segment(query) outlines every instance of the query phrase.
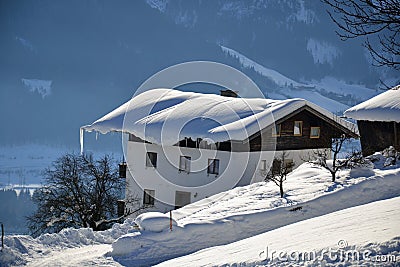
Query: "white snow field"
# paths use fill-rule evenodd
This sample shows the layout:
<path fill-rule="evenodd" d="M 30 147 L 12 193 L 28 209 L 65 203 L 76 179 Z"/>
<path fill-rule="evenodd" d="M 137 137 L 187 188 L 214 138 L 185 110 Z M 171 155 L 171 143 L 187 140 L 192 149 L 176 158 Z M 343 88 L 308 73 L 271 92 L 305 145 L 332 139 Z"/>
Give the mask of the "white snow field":
<path fill-rule="evenodd" d="M 378 201 L 367 204 L 346 209 L 292 224 L 255 236 L 226 245 L 204 249 L 195 253 L 164 262 L 156 266 L 289 266 L 346 266 L 350 265 L 367 266 L 374 264 L 383 264 L 380 266 L 394 266 L 400 262 L 400 227 L 398 223 L 400 219 L 400 196 L 391 199 Z"/>
<path fill-rule="evenodd" d="M 113 250 L 110 254 L 119 262 L 125 265 L 139 264 L 153 264 L 165 260 L 213 246 L 226 244 L 269 231 L 292 223 L 355 206 L 383 199 L 400 196 L 400 168 L 394 168 L 385 170 L 368 168 L 342 172 L 337 183 L 330 182 L 329 173 L 319 167 L 306 162 L 291 173 L 285 185 L 286 197 L 280 199 L 277 186 L 272 183 L 257 183 L 247 186 L 235 188 L 191 204 L 173 212 L 173 217 L 179 225 L 170 232 L 165 226 L 165 231 L 158 233 L 143 231 L 123 236 L 113 243 Z M 298 211 L 289 211 L 297 207 Z"/>
<path fill-rule="evenodd" d="M 27 87 L 29 91 L 33 93 L 36 92 L 40 95 L 41 95 L 43 99 L 48 96 L 52 94 L 52 90 L 51 85 L 52 87 L 52 81 L 50 80 L 30 79 L 21 79 L 22 83 Z"/>
<path fill-rule="evenodd" d="M 398 198 L 391 200 L 395 202 L 372 202 L 400 196 L 400 165 L 383 168 L 384 158 L 378 154 L 379 161 L 370 167 L 341 171 L 336 183 L 330 182 L 330 173 L 310 163 L 305 163 L 289 175 L 285 187 L 285 198 L 279 198 L 279 189 L 275 184 L 263 182 L 233 189 L 191 204 L 173 212 L 174 226 L 171 232 L 166 219 L 164 231 L 157 220 L 156 231 L 151 227 L 144 230 L 136 230 L 134 220 L 128 220 L 123 224 L 116 224 L 109 231 L 95 232 L 89 229 L 65 229 L 60 234 L 43 235 L 35 239 L 28 236 L 6 236 L 4 251 L 0 253 L 0 266 L 15 266 L 27 264 L 29 266 L 86 266 L 90 265 L 109 266 L 146 266 L 156 264 L 205 249 L 193 255 L 192 261 L 185 257 L 179 258 L 168 266 L 181 265 L 191 266 L 212 265 L 267 265 L 286 266 L 287 262 L 276 262 L 264 257 L 261 252 L 268 246 L 270 254 L 273 250 L 290 251 L 296 249 L 322 253 L 321 249 L 330 248 L 335 249 L 335 245 L 341 239 L 347 242 L 350 248 L 377 250 L 376 254 L 399 253 L 399 239 L 394 239 L 400 235 L 398 226 L 399 214 L 397 209 L 399 202 Z M 257 238 L 254 245 L 256 250 L 250 253 L 246 248 L 252 249 L 252 245 L 246 243 L 247 238 Z M 353 211 L 344 209 L 368 203 L 372 203 L 364 207 L 360 206 Z M 336 261 L 326 259 L 328 266 L 338 266 Z M 150 214 L 138 220 L 139 225 L 143 222 L 143 218 L 151 218 Z M 235 250 L 239 255 L 234 258 Z"/>

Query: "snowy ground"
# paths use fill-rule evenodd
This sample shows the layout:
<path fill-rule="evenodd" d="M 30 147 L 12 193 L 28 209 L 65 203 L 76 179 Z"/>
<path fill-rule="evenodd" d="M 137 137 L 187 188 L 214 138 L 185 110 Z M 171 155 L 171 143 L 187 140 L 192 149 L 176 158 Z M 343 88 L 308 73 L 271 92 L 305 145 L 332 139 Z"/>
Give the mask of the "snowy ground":
<path fill-rule="evenodd" d="M 386 254 L 394 251 L 398 255 L 400 230 L 396 223 L 400 220 L 399 212 L 393 207 L 398 207 L 400 200 L 394 197 L 400 196 L 400 166 L 383 168 L 381 160 L 374 167 L 341 172 L 337 183 L 330 182 L 330 173 L 311 164 L 303 164 L 289 176 L 285 186 L 286 194 L 285 198 L 279 198 L 278 187 L 271 183 L 259 183 L 230 190 L 192 204 L 173 212 L 173 216 L 178 225 L 171 232 L 166 228 L 163 232 L 140 231 L 133 229 L 133 222 L 129 221 L 122 225 L 117 224 L 109 231 L 95 233 L 87 229 L 75 230 L 71 229 L 63 230 L 61 234 L 45 235 L 35 239 L 25 236 L 10 236 L 5 238 L 5 249 L 0 255 L 1 266 L 28 264 L 32 266 L 45 266 L 49 264 L 53 266 L 86 266 L 90 265 L 111 266 L 129 266 L 154 264 L 175 258 L 174 262 L 166 262 L 165 265 L 209 265 L 238 264 L 243 263 L 247 265 L 264 264 L 287 265 L 259 255 L 266 246 L 275 251 L 311 250 L 321 253 L 322 249 L 329 248 L 335 249 L 338 241 L 342 239 L 352 248 L 363 249 L 375 249 L 377 254 Z M 336 262 L 327 259 L 327 266 L 337 266 Z M 392 198 L 389 202 L 372 202 Z M 193 255 L 177 258 L 201 250 Z M 351 207 L 372 203 L 352 209 Z"/>
<path fill-rule="evenodd" d="M 395 265 L 395 261 L 400 262 L 400 231 L 398 223 L 400 219 L 400 197 L 379 201 L 335 212 L 289 225 L 252 237 L 226 245 L 204 249 L 195 253 L 161 263 L 156 266 L 229 266 L 237 264 L 243 266 L 281 266 L 285 265 L 298 266 L 336 266 L 340 264 L 347 265 L 358 265 L 380 263 L 385 266 Z"/>
<path fill-rule="evenodd" d="M 4 249 L 0 254 L 0 266 L 19 266 L 23 265 L 34 266 L 89 266 L 93 265 L 100 266 L 121 266 L 110 257 L 106 257 L 103 255 L 112 250 L 111 244 L 119 237 L 132 232 L 137 232 L 137 228 L 132 227 L 135 223 L 131 219 L 127 219 L 124 224 L 116 224 L 109 230 L 98 232 L 94 232 L 90 229 L 65 229 L 57 234 L 45 234 L 35 238 L 24 235 L 6 236 L 4 240 Z"/>

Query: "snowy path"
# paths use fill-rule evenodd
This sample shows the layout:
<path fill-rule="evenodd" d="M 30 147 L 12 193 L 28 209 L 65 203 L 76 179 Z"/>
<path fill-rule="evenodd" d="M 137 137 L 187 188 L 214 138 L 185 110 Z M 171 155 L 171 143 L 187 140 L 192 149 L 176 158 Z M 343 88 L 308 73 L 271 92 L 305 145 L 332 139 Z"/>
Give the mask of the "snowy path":
<path fill-rule="evenodd" d="M 60 251 L 55 251 L 50 254 L 43 257 L 37 258 L 33 261 L 26 266 L 36 267 L 49 266 L 75 266 L 122 266 L 110 258 L 107 258 L 103 255 L 111 250 L 111 245 L 107 244 L 102 244 L 100 245 L 94 245 L 76 248 L 73 248 Z"/>

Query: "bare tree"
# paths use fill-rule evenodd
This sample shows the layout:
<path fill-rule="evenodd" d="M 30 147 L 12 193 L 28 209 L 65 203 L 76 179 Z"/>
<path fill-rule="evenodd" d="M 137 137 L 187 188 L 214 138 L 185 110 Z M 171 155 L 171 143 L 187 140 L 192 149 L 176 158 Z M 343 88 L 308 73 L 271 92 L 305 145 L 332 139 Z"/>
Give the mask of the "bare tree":
<path fill-rule="evenodd" d="M 339 138 L 334 138 L 332 141 L 332 145 L 330 149 L 318 150 L 314 151 L 314 159 L 309 159 L 308 161 L 312 162 L 324 168 L 330 172 L 332 180 L 332 182 L 336 182 L 336 175 L 339 170 L 345 168 L 352 168 L 366 164 L 365 158 L 362 156 L 362 152 L 358 150 L 354 150 L 343 158 L 339 159 L 339 156 L 345 143 L 350 141 L 350 138 L 343 133 Z M 332 159 L 331 163 L 328 161 L 332 154 Z"/>
<path fill-rule="evenodd" d="M 103 230 L 109 227 L 113 223 L 118 222 L 137 211 L 125 210 L 124 214 L 118 217 L 117 214 L 117 201 L 122 197 L 125 186 L 125 179 L 121 179 L 118 174 L 118 169 L 113 159 L 107 155 L 95 161 L 91 155 L 84 155 L 66 154 L 55 161 L 51 168 L 46 169 L 44 173 L 45 177 L 45 184 L 33 194 L 33 200 L 37 206 L 36 212 L 32 215 L 27 217 L 28 225 L 32 235 L 36 236 L 42 233 L 47 233 L 57 232 L 67 227 L 89 227 L 95 230 Z M 140 201 L 132 198 L 128 201 Z"/>
<path fill-rule="evenodd" d="M 343 145 L 348 138 L 347 138 L 345 134 L 342 134 L 339 138 L 335 138 L 332 140 L 332 144 L 331 149 L 318 150 L 316 151 L 315 152 L 317 158 L 318 159 L 314 162 L 328 170 L 331 174 L 332 180 L 332 182 L 335 182 L 336 178 L 336 174 L 338 170 L 342 168 L 342 166 L 339 160 L 338 161 L 338 156 L 341 150 Z M 332 154 L 332 165 L 328 164 L 328 159 L 330 158 L 330 154 Z"/>
<path fill-rule="evenodd" d="M 294 165 L 293 161 L 288 161 L 287 156 L 287 152 L 283 151 L 280 156 L 280 157 L 274 159 L 271 169 L 267 175 L 264 180 L 268 182 L 268 181 L 272 181 L 273 182 L 279 187 L 280 191 L 280 196 L 283 197 L 284 195 L 284 190 L 283 185 L 287 178 L 287 174 L 291 172 Z"/>
<path fill-rule="evenodd" d="M 364 45 L 369 51 L 377 66 L 387 66 L 399 70 L 400 68 L 400 0 L 321 0 L 325 3 L 330 6 L 332 11 L 328 10 L 328 14 L 334 22 L 341 30 L 336 34 L 343 40 L 360 37 L 366 37 Z M 373 41 L 376 40 L 377 45 Z"/>

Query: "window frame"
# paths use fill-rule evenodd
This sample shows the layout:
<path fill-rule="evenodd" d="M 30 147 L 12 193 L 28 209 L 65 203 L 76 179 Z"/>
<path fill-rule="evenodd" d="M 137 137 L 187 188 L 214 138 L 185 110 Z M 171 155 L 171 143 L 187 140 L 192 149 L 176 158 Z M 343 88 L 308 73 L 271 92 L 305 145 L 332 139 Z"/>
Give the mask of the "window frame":
<path fill-rule="evenodd" d="M 266 171 L 267 169 L 267 160 L 260 160 L 260 164 L 259 169 L 262 171 Z"/>
<path fill-rule="evenodd" d="M 157 168 L 157 159 L 158 157 L 156 152 L 146 152 L 146 161 L 145 163 L 146 167 L 155 168 Z M 151 155 L 152 155 L 152 157 L 148 156 Z"/>
<path fill-rule="evenodd" d="M 191 163 L 191 156 L 180 155 L 179 164 L 179 172 L 183 172 L 190 173 Z M 182 168 L 182 163 L 184 163 L 184 168 Z M 184 159 L 186 160 L 183 160 Z"/>
<path fill-rule="evenodd" d="M 275 124 L 275 126 L 276 127 L 272 128 L 272 135 L 273 137 L 277 137 L 281 136 L 281 124 Z"/>
<path fill-rule="evenodd" d="M 143 200 L 143 205 L 146 206 L 154 206 L 155 200 L 155 190 L 151 189 L 144 189 Z"/>
<path fill-rule="evenodd" d="M 218 174 L 219 176 L 219 166 L 220 160 L 218 159 L 210 159 L 209 157 L 208 161 L 207 170 L 207 174 L 213 174 L 217 176 Z"/>
<path fill-rule="evenodd" d="M 314 126 L 310 128 L 310 138 L 315 139 L 316 139 L 320 138 L 321 132 L 321 130 L 319 126 L 315 126 L 314 128 Z M 313 135 L 313 129 L 318 129 L 318 135 Z"/>
<path fill-rule="evenodd" d="M 294 121 L 293 134 L 295 136 L 302 136 L 303 134 L 303 121 Z M 296 134 L 295 131 L 296 127 L 296 123 L 299 123 L 299 132 L 301 132 Z"/>

